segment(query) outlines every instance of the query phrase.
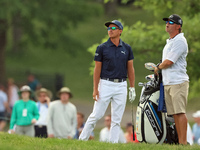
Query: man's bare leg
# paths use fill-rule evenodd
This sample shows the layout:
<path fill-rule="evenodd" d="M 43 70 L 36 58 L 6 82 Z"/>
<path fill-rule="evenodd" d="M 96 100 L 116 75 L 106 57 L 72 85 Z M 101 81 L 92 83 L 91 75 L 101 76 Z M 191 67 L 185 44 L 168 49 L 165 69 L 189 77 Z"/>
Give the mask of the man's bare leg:
<path fill-rule="evenodd" d="M 187 118 L 185 113 L 181 113 L 179 114 L 175 114 L 173 115 L 175 122 L 176 129 L 178 134 L 179 144 L 182 144 L 187 145 Z"/>

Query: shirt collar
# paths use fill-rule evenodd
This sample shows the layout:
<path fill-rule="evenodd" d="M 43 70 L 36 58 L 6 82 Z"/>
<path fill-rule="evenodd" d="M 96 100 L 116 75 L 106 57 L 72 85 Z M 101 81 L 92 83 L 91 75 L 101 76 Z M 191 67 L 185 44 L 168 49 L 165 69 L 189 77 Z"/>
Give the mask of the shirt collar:
<path fill-rule="evenodd" d="M 181 33 L 177 34 L 174 38 L 165 40 L 168 41 L 166 42 L 173 41 L 176 39 L 184 36 L 184 33 Z"/>
<path fill-rule="evenodd" d="M 184 33 L 180 33 L 178 34 L 172 38 L 170 39 L 169 37 L 169 40 L 173 40 L 177 38 L 179 38 L 179 37 L 184 35 Z"/>
<path fill-rule="evenodd" d="M 113 41 L 110 40 L 110 37 L 107 42 L 109 47 L 114 46 L 115 46 L 115 44 L 111 42 Z M 122 46 L 122 41 L 121 38 L 118 46 Z"/>

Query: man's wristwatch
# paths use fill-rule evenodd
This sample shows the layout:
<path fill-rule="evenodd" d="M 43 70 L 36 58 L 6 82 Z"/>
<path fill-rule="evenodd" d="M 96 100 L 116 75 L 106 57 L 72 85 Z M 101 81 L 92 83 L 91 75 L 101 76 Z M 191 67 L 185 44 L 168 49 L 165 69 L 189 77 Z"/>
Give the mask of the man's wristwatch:
<path fill-rule="evenodd" d="M 159 68 L 159 65 L 157 66 L 158 70 L 162 70 Z"/>

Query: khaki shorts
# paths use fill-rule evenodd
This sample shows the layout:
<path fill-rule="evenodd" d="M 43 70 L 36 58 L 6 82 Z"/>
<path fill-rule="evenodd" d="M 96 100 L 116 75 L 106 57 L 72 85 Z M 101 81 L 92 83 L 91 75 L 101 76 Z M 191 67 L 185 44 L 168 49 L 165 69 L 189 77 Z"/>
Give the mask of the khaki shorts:
<path fill-rule="evenodd" d="M 189 86 L 189 82 L 186 81 L 186 82 L 180 84 L 172 85 L 166 85 L 164 86 L 165 96 L 165 101 L 167 109 L 167 114 L 170 115 L 182 113 L 186 113 L 186 109 L 188 93 Z"/>

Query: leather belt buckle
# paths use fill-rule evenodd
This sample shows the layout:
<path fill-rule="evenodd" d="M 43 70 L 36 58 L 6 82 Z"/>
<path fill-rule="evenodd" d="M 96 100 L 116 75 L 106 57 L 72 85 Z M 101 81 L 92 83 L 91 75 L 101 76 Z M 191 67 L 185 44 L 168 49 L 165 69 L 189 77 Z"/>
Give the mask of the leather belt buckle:
<path fill-rule="evenodd" d="M 117 83 L 119 82 L 119 79 L 114 79 L 114 82 Z"/>

